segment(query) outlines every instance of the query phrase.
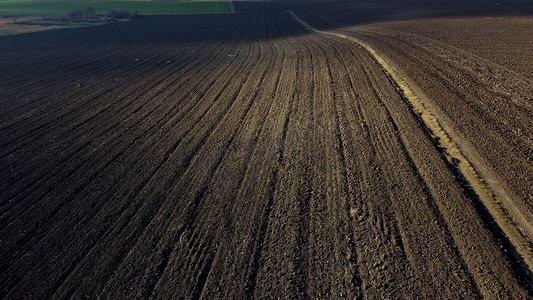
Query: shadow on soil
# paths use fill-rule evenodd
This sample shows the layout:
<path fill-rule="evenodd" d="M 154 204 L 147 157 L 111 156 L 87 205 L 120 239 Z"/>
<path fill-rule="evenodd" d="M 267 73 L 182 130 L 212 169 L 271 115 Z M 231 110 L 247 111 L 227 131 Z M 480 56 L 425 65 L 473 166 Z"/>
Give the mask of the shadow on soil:
<path fill-rule="evenodd" d="M 151 43 L 155 44 L 168 43 L 246 40 L 250 37 L 238 33 L 236 26 L 245 26 L 251 30 L 260 27 L 265 18 L 276 26 L 287 25 L 287 19 L 276 17 L 281 12 L 291 10 L 320 29 L 330 29 L 395 20 L 403 20 L 417 18 L 477 16 L 533 16 L 533 2 L 521 0 L 468 0 L 464 1 L 452 0 L 408 0 L 404 1 L 382 0 L 329 1 L 325 0 L 295 1 L 233 1 L 237 14 L 233 15 L 222 14 L 214 15 L 144 16 L 135 20 L 96 28 L 82 28 L 74 30 L 62 29 L 46 32 L 23 34 L 25 40 L 30 34 L 51 42 L 67 38 L 73 42 L 85 44 L 120 43 Z M 307 30 L 293 28 L 289 31 L 283 30 L 264 32 L 261 39 L 270 39 L 307 34 Z M 197 25 L 202 23 L 213 24 L 211 28 L 200 35 L 191 36 Z M 22 38 L 18 36 L 0 37 L 1 44 L 8 44 Z M 264 17 L 250 18 L 250 14 Z M 0 51 L 4 50 L 0 45 Z M 149 30 L 155 28 L 159 30 Z"/>
<path fill-rule="evenodd" d="M 85 66 L 104 60 L 109 56 L 108 69 L 114 72 L 114 67 L 122 62 L 136 62 L 145 58 L 138 53 L 151 53 L 155 50 L 163 54 L 155 58 L 163 61 L 172 61 L 183 51 L 197 47 L 203 47 L 215 42 L 227 43 L 274 39 L 299 36 L 309 34 L 292 16 L 283 11 L 291 10 L 295 12 L 303 19 L 319 29 L 331 29 L 386 21 L 425 17 L 526 15 L 533 16 L 533 5 L 532 1 L 514 0 L 468 0 L 464 1 L 450 0 L 409 0 L 400 2 L 391 0 L 319 1 L 277 0 L 279 1 L 233 1 L 236 14 L 142 16 L 133 20 L 100 26 L 72 29 L 68 28 L 0 37 L 0 65 L 6 69 L 40 70 L 31 72 L 26 76 L 49 76 L 56 73 L 65 72 L 81 78 L 85 76 Z"/>

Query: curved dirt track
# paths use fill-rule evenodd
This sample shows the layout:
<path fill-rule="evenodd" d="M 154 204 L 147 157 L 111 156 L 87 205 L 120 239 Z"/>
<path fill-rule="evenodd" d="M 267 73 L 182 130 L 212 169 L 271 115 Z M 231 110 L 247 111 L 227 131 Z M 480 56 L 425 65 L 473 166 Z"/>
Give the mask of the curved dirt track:
<path fill-rule="evenodd" d="M 484 217 L 480 217 L 477 200 L 456 176 L 417 118 L 372 56 L 349 41 L 306 31 L 289 13 L 205 16 L 145 17 L 131 22 L 74 30 L 62 30 L 0 38 L 0 160 L 0 258 L 0 296 L 7 298 L 175 298 L 182 299 L 289 298 L 526 298 L 532 294 L 532 285 L 509 253 L 505 242 Z"/>
<path fill-rule="evenodd" d="M 522 42 L 533 37 L 527 28 L 532 28 L 532 19 L 527 17 L 517 18 L 483 18 L 433 19 L 395 22 L 343 28 L 341 32 L 368 43 L 392 64 L 415 87 L 433 113 L 437 115 L 445 128 L 452 135 L 479 173 L 486 179 L 503 206 L 510 214 L 515 222 L 529 240 L 533 240 L 533 166 L 533 103 L 533 81 L 526 76 L 531 65 L 527 60 L 530 45 Z M 514 52 L 525 53 L 523 58 L 505 59 L 506 48 L 512 48 Z M 476 35 L 486 39 L 484 43 L 474 44 L 475 39 L 470 39 L 470 44 L 462 42 L 460 37 L 466 38 Z M 487 51 L 488 46 L 498 47 L 500 38 L 507 40 L 508 44 L 505 48 Z M 478 55 L 489 57 L 499 54 L 496 64 Z M 316 24 L 328 27 L 323 19 L 315 18 Z M 483 32 L 493 27 L 497 27 L 498 31 Z M 522 34 L 511 34 L 516 30 L 521 30 Z M 455 29 L 450 34 L 449 27 Z"/>

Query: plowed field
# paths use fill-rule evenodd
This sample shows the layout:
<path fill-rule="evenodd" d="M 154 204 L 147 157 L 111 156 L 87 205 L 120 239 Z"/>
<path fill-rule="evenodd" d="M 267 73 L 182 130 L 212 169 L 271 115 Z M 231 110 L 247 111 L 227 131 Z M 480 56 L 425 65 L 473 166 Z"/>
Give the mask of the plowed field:
<path fill-rule="evenodd" d="M 418 91 L 424 101 L 460 145 L 468 158 L 492 187 L 506 210 L 510 212 L 524 235 L 533 240 L 533 125 L 533 82 L 529 75 L 532 71 L 531 55 L 533 36 L 533 19 L 525 17 L 476 18 L 443 18 L 390 22 L 342 28 L 336 30 L 357 38 L 369 44 L 397 68 Z M 324 27 L 324 19 L 314 18 L 320 25 Z"/>
<path fill-rule="evenodd" d="M 133 21 L 83 29 L 50 31 L 0 38 L 0 298 L 164 298 L 168 299 L 311 298 L 371 298 L 529 298 L 533 290 L 526 270 L 512 254 L 510 245 L 466 183 L 446 159 L 395 84 L 369 52 L 349 40 L 306 30 L 290 13 L 146 17 Z"/>

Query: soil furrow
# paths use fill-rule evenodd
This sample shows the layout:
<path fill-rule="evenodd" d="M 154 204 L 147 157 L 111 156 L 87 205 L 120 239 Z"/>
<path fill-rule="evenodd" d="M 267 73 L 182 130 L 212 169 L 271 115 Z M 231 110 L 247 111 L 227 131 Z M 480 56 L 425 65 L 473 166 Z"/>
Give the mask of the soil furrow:
<path fill-rule="evenodd" d="M 95 138 L 97 138 L 101 136 L 106 136 L 106 133 L 113 128 L 113 127 L 103 130 L 103 131 L 100 135 Z M 120 135 L 116 136 L 111 136 L 107 139 L 112 139 L 110 140 L 117 139 L 118 139 L 122 136 Z M 188 96 L 189 95 L 185 94 L 180 101 L 180 102 Z M 135 128 L 136 123 L 129 128 L 127 130 Z M 136 122 L 141 122 L 142 119 L 143 121 L 143 118 L 138 118 L 140 119 Z M 174 93 L 174 91 L 178 90 L 178 87 L 171 92 Z M 124 121 L 128 121 L 129 119 L 130 118 L 127 119 L 120 123 L 124 123 Z M 117 119 L 114 117 L 110 117 L 110 119 Z M 191 91 L 194 90 L 194 87 L 190 89 Z M 100 143 L 104 144 L 106 142 L 104 141 Z M 181 85 L 182 86 L 186 84 L 186 82 Z M 126 114 L 129 115 L 133 115 L 130 113 Z M 49 176 L 52 174 L 46 174 Z M 123 133 L 117 132 L 121 134 Z M 118 122 L 117 125 L 119 124 Z M 77 149 L 80 150 L 82 149 Z M 23 188 L 22 191 L 24 190 Z"/>
<path fill-rule="evenodd" d="M 521 107 L 527 108 L 527 86 L 511 91 L 517 84 L 500 77 L 511 73 L 457 47 L 436 43 L 415 34 L 405 34 L 391 25 L 347 27 L 331 26 L 329 11 L 313 12 L 320 4 L 248 2 L 236 6 L 249 12 L 227 15 L 157 16 L 98 27 L 0 37 L 1 94 L 0 115 L 0 165 L 6 170 L 0 173 L 0 298 L 98 298 L 203 299 L 281 298 L 293 299 L 492 298 L 526 299 L 533 293 L 527 270 L 514 255 L 511 245 L 487 213 L 453 161 L 440 146 L 388 65 L 365 45 L 355 44 L 352 35 L 382 47 L 389 60 L 407 59 L 397 65 L 407 69 L 424 92 L 441 91 L 456 108 L 442 108 L 451 120 L 458 116 L 457 107 L 462 107 L 473 116 L 468 127 L 460 117 L 453 126 L 465 126 L 465 137 L 476 143 L 482 118 L 494 126 L 487 129 L 488 140 L 505 139 L 499 150 L 512 145 L 526 150 L 529 140 L 516 132 L 503 135 L 509 128 L 517 125 L 526 136 L 528 109 L 516 113 L 517 119 L 504 121 Z M 275 12 L 293 6 L 310 8 L 305 20 L 333 29 L 331 33 L 317 31 L 290 12 Z M 498 85 L 483 91 L 492 77 Z M 484 105 L 497 105 L 493 112 L 484 112 Z"/>

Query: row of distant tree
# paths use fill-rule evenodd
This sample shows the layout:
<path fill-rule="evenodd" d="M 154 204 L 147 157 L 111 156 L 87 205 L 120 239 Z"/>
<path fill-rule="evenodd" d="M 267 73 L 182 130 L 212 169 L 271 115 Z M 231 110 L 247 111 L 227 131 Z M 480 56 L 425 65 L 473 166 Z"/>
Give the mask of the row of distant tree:
<path fill-rule="evenodd" d="M 86 8 L 88 9 L 82 10 L 77 10 L 71 11 L 69 15 L 72 19 L 76 20 L 81 19 L 88 19 L 96 17 L 96 11 L 94 7 L 90 6 Z M 112 10 L 106 15 L 110 18 L 115 19 L 126 19 L 133 18 L 138 16 L 138 12 L 130 12 L 122 10 Z"/>

